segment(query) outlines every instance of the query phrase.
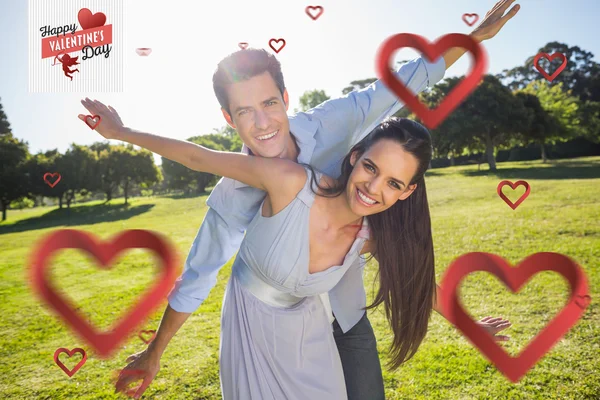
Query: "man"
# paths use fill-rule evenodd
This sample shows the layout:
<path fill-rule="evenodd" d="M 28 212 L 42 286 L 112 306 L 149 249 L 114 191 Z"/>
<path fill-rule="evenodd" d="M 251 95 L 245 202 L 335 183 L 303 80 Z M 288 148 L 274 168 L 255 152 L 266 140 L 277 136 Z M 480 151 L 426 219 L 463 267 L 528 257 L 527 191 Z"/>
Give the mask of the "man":
<path fill-rule="evenodd" d="M 365 89 L 353 92 L 342 98 L 327 101 L 313 109 L 288 118 L 289 99 L 278 61 L 263 50 L 247 49 L 234 53 L 221 61 L 213 78 L 213 85 L 227 123 L 236 129 L 244 143 L 243 152 L 256 156 L 285 158 L 309 164 L 331 176 L 338 176 L 341 159 L 353 145 L 365 136 L 385 118 L 397 112 L 403 105 L 379 80 Z M 142 371 L 141 375 L 120 375 L 115 391 L 122 391 L 134 380 L 144 379 L 135 396 L 141 396 L 158 372 L 160 359 L 169 342 L 186 320 L 201 304 L 215 284 L 219 270 L 239 248 L 247 226 L 256 213 L 265 193 L 236 181 L 223 177 L 206 201 L 210 207 L 191 248 L 183 273 L 169 297 L 169 301 L 155 338 L 146 350 L 128 357 L 126 370 Z M 366 304 L 362 275 L 364 263 L 351 267 L 344 277 L 329 294 L 331 308 L 335 317 L 332 327 L 343 366 L 349 399 L 384 399 L 382 375 L 373 330 L 363 308 Z M 144 133 L 124 127 L 115 109 L 87 100 L 82 102 L 91 113 L 102 115 L 102 123 L 96 130 L 105 137 L 119 139 L 147 148 L 160 148 L 160 155 L 186 165 L 193 155 L 194 144 Z M 396 73 L 398 78 L 416 94 L 441 80 L 446 69 L 464 54 L 464 50 L 456 48 L 448 51 L 438 60 L 431 62 L 418 58 L 401 66 Z M 518 4 L 504 15 L 514 0 L 500 0 L 470 35 L 477 43 L 492 38 L 519 9 Z M 485 319 L 480 322 L 492 336 L 510 324 L 500 319 Z M 505 336 L 496 336 L 496 340 L 507 340 Z"/>

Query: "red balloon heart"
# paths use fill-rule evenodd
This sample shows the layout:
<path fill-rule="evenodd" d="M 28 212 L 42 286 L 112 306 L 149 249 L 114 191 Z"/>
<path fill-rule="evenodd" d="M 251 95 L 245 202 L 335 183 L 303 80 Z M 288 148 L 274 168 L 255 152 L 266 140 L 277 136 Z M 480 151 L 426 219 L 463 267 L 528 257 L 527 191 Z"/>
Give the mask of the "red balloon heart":
<path fill-rule="evenodd" d="M 564 54 L 560 53 L 553 53 L 551 56 L 546 53 L 540 53 L 535 56 L 534 61 L 534 65 L 539 72 L 544 76 L 544 78 L 551 82 L 564 70 L 567 64 L 567 60 Z M 547 59 L 551 62 L 555 58 L 562 58 L 562 63 L 556 70 L 552 75 L 548 75 L 544 69 L 539 66 L 539 62 L 542 57 Z"/>
<path fill-rule="evenodd" d="M 389 37 L 380 47 L 376 59 L 376 67 L 378 75 L 382 82 L 405 103 L 407 107 L 417 115 L 427 127 L 432 129 L 439 125 L 476 87 L 487 69 L 487 58 L 484 48 L 469 36 L 461 34 L 450 34 L 440 37 L 437 42 L 430 44 L 421 36 L 403 33 Z M 390 69 L 389 64 L 394 51 L 403 47 L 415 48 L 423 52 L 426 58 L 431 61 L 438 59 L 443 51 L 455 47 L 464 48 L 471 52 L 475 59 L 475 65 L 470 75 L 460 82 L 447 96 L 435 110 L 430 110 L 419 101 L 418 97 L 411 93 Z"/>
<path fill-rule="evenodd" d="M 507 180 L 504 180 L 499 183 L 497 187 L 497 192 L 500 197 L 514 210 L 527 198 L 530 193 L 530 186 L 526 181 L 522 180 L 513 183 Z M 503 194 L 502 189 L 506 185 L 510 186 L 514 190 L 521 185 L 525 186 L 526 190 L 524 194 L 514 204 Z"/>
<path fill-rule="evenodd" d="M 240 42 L 239 44 L 238 42 L 238 47 L 239 45 L 240 49 L 244 50 L 248 47 L 248 43 L 246 42 Z"/>
<path fill-rule="evenodd" d="M 587 280 L 583 269 L 571 259 L 559 253 L 541 252 L 529 256 L 516 267 L 512 267 L 502 258 L 491 253 L 476 252 L 462 255 L 449 266 L 444 275 L 440 285 L 441 306 L 445 317 L 457 327 L 506 377 L 514 383 L 518 381 L 553 347 L 582 316 L 585 309 L 577 300 L 580 296 L 589 297 Z M 459 283 L 469 274 L 478 271 L 488 272 L 499 278 L 515 294 L 535 274 L 545 271 L 557 272 L 567 279 L 571 287 L 571 297 L 569 302 L 560 312 L 526 347 L 518 357 L 512 357 L 499 346 L 490 335 L 477 325 L 465 311 L 458 299 L 457 291 Z"/>
<path fill-rule="evenodd" d="M 138 337 L 145 343 L 148 344 L 155 338 L 156 334 L 156 330 L 143 330 L 138 333 Z M 147 339 L 142 335 L 146 335 L 146 337 L 149 333 L 150 337 L 151 338 Z"/>
<path fill-rule="evenodd" d="M 462 19 L 467 25 L 472 26 L 477 22 L 479 18 L 478 14 L 474 13 L 470 14 L 469 13 L 465 13 L 464 15 L 463 13 Z M 473 18 L 473 21 L 471 22 L 468 21 L 469 18 Z"/>
<path fill-rule="evenodd" d="M 85 30 L 103 26 L 106 22 L 106 15 L 100 12 L 93 14 L 90 10 L 86 8 L 82 8 L 78 13 L 78 19 L 79 23 L 83 30 Z"/>
<path fill-rule="evenodd" d="M 283 38 L 277 39 L 272 38 L 269 42 L 269 46 L 277 53 L 278 53 L 285 47 L 286 43 L 286 42 Z M 280 43 L 278 42 L 283 42 L 283 43 L 278 49 L 273 46 L 273 43 Z"/>
<path fill-rule="evenodd" d="M 322 14 L 324 10 L 322 6 L 307 6 L 305 10 L 306 14 L 314 20 L 317 20 Z"/>
<path fill-rule="evenodd" d="M 91 116 L 92 115 L 87 115 L 85 118 L 85 122 L 92 130 L 94 129 L 100 124 L 101 120 L 101 116 L 97 115 Z"/>
<path fill-rule="evenodd" d="M 58 173 L 46 173 L 43 175 L 43 179 L 52 189 L 61 179 L 61 175 Z M 59 177 L 52 183 L 47 179 L 49 175 L 50 176 L 54 178 L 54 177 L 57 176 Z"/>
<path fill-rule="evenodd" d="M 69 350 L 65 348 L 60 348 L 55 351 L 54 356 L 54 360 L 57 365 L 70 377 L 72 377 L 85 363 L 87 359 L 86 351 L 80 348 L 76 348 L 72 350 Z M 75 353 L 80 353 L 83 357 L 81 361 L 70 371 L 59 359 L 60 353 L 66 353 L 70 358 Z"/>
<path fill-rule="evenodd" d="M 30 282 L 34 291 L 44 301 L 62 318 L 71 329 L 93 347 L 101 357 L 109 357 L 127 337 L 131 332 L 135 331 L 166 297 L 172 288 L 178 273 L 177 269 L 178 261 L 175 251 L 171 245 L 163 238 L 159 234 L 143 230 L 127 230 L 121 233 L 109 243 L 102 243 L 89 233 L 68 229 L 63 229 L 54 232 L 43 239 L 37 246 L 30 259 Z M 153 250 L 162 262 L 162 270 L 157 283 L 141 297 L 137 304 L 107 333 L 99 333 L 86 320 L 80 313 L 76 311 L 69 301 L 59 294 L 48 279 L 48 259 L 58 250 L 71 248 L 84 250 L 94 256 L 101 263 L 100 268 L 109 269 L 109 265 L 117 255 L 127 249 L 136 248 L 143 248 Z"/>

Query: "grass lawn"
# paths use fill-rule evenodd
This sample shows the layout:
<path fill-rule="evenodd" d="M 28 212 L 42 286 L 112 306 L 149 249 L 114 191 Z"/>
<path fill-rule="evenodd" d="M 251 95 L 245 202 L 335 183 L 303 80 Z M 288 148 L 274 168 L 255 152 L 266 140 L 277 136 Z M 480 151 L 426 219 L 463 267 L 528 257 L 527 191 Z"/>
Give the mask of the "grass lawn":
<path fill-rule="evenodd" d="M 497 254 L 514 265 L 535 252 L 556 252 L 571 257 L 582 267 L 587 275 L 592 302 L 579 322 L 516 384 L 511 383 L 464 338 L 460 332 L 438 314 L 433 314 L 428 334 L 416 355 L 396 372 L 384 372 L 387 399 L 600 399 L 600 172 L 600 156 L 558 161 L 544 165 L 539 161 L 498 164 L 498 173 L 478 172 L 476 165 L 431 170 L 426 180 L 432 218 L 438 280 L 454 259 L 465 253 L 479 251 Z M 131 198 L 129 208 L 123 205 L 123 199 L 115 199 L 107 206 L 97 202 L 75 205 L 69 212 L 50 207 L 8 212 L 8 220 L 0 224 L 0 398 L 21 399 L 102 399 L 125 398 L 115 395 L 111 375 L 126 365 L 126 357 L 145 348 L 145 344 L 134 334 L 112 359 L 99 358 L 34 295 L 27 282 L 27 261 L 35 242 L 54 230 L 68 228 L 91 232 L 105 240 L 125 229 L 144 229 L 162 232 L 176 245 L 182 264 L 206 212 L 205 197 L 170 197 Z M 220 399 L 218 356 L 221 302 L 230 271 L 230 262 L 220 273 L 217 285 L 203 304 L 188 320 L 171 342 L 161 361 L 161 370 L 143 397 L 161 399 Z M 66 250 L 57 254 L 52 263 L 52 280 L 99 329 L 107 330 L 153 280 L 156 270 L 152 254 L 141 249 L 123 253 L 110 271 L 99 269 L 91 259 L 75 250 Z M 512 338 L 502 346 L 515 357 L 537 333 L 567 303 L 568 285 L 559 274 L 545 272 L 534 276 L 518 294 L 513 294 L 497 279 L 487 273 L 475 273 L 466 278 L 460 290 L 462 302 L 473 317 L 479 319 L 487 315 L 506 317 L 514 325 L 504 332 Z M 53 361 L 53 354 L 58 347 L 72 348 L 81 347 L 88 352 L 87 363 L 70 379 Z M 515 211 L 496 194 L 496 185 L 504 180 L 526 180 L 531 186 L 531 194 Z M 381 308 L 368 314 L 377 336 L 380 355 L 384 368 L 391 336 Z M 377 267 L 373 260 L 366 268 L 365 283 L 370 301 Z M 166 305 L 165 301 L 141 329 L 156 329 Z M 524 191 L 523 186 L 515 190 L 505 187 L 505 192 L 514 202 Z M 64 354 L 59 358 L 70 368 L 80 360 L 79 356 L 68 357 Z"/>

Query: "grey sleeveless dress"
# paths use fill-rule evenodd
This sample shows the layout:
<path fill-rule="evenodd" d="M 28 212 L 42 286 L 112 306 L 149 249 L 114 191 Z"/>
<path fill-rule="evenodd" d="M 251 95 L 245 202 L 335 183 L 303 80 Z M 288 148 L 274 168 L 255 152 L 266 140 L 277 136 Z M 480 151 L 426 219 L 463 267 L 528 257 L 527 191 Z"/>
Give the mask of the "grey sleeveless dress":
<path fill-rule="evenodd" d="M 359 254 L 368 236 L 367 218 L 363 218 L 363 226 L 342 264 L 314 274 L 309 274 L 309 212 L 315 197 L 311 189 L 311 171 L 306 168 L 308 177 L 303 188 L 289 205 L 272 217 L 262 217 L 262 205 L 249 226 L 232 269 L 232 274 L 227 286 L 222 308 L 220 354 L 220 373 L 223 400 L 347 400 L 347 395 L 342 366 L 332 331 L 331 312 L 324 297 L 319 295 L 327 292 L 335 286 Z M 322 173 L 317 173 L 318 182 Z"/>

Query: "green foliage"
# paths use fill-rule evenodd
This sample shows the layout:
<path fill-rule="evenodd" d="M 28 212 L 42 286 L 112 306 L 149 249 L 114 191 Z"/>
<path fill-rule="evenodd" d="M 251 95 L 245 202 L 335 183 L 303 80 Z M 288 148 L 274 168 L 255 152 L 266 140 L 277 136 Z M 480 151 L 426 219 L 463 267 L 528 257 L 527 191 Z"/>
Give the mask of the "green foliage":
<path fill-rule="evenodd" d="M 322 90 L 315 90 L 317 89 L 311 91 L 307 91 L 301 96 L 299 100 L 300 104 L 300 111 L 304 112 L 309 110 L 318 106 L 331 98 Z"/>
<path fill-rule="evenodd" d="M 21 210 L 25 208 L 33 208 L 34 204 L 34 201 L 26 197 L 22 197 L 22 198 L 12 201 L 9 206 L 10 209 L 16 209 Z"/>

